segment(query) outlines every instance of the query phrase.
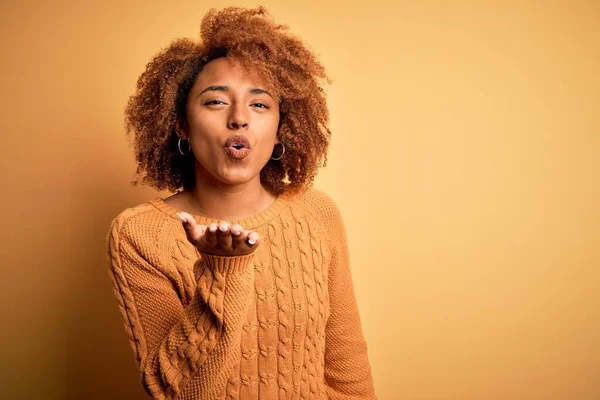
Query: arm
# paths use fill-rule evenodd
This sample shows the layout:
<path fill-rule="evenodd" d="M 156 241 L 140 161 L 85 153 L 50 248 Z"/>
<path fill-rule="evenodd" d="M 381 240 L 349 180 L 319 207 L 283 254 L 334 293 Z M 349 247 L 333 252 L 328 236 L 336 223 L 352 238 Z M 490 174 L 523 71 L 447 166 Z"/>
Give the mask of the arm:
<path fill-rule="evenodd" d="M 112 226 L 108 238 L 109 269 L 119 306 L 141 374 L 142 383 L 147 392 L 156 399 L 176 398 L 195 375 L 202 374 L 201 393 L 211 394 L 218 387 L 222 387 L 239 356 L 241 332 L 247 306 L 250 302 L 253 285 L 252 256 L 222 257 L 204 254 L 194 263 L 194 272 L 197 283 L 193 298 L 185 309 L 171 282 L 161 271 L 148 262 L 150 258 L 132 238 L 123 219 L 116 219 Z"/>
<path fill-rule="evenodd" d="M 329 287 L 331 313 L 326 326 L 325 363 L 325 376 L 328 398 L 332 400 L 365 399 L 376 399 L 375 395 L 367 351 L 367 347 L 362 331 L 360 318 L 354 291 L 350 267 L 348 250 L 345 230 L 340 213 L 335 203 L 331 202 L 329 217 L 330 240 L 332 252 L 328 281 Z"/>

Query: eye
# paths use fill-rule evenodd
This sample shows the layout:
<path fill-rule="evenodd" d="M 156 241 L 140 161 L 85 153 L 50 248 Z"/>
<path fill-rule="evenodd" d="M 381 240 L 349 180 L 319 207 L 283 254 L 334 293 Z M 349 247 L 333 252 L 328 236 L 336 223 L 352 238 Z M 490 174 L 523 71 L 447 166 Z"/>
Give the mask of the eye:
<path fill-rule="evenodd" d="M 257 106 L 255 107 L 260 108 L 268 109 L 270 108 L 266 105 L 262 103 L 254 103 L 253 106 Z"/>
<path fill-rule="evenodd" d="M 205 103 L 205 105 L 222 105 L 227 104 L 219 100 L 210 100 Z"/>

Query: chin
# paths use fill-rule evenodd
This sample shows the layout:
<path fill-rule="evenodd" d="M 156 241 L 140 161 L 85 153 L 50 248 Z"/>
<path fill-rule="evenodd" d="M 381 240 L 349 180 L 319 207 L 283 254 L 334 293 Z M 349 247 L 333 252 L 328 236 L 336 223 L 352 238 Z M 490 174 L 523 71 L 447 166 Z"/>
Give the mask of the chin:
<path fill-rule="evenodd" d="M 244 169 L 243 170 L 229 171 L 217 177 L 221 182 L 231 185 L 238 185 L 247 183 L 255 178 L 258 174 L 252 174 L 251 170 Z"/>

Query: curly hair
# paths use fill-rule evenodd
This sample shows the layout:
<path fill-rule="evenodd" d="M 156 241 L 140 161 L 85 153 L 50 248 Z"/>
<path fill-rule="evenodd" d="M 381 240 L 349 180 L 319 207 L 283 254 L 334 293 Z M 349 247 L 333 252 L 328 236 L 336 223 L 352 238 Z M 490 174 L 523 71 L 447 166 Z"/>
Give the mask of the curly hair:
<path fill-rule="evenodd" d="M 192 155 L 184 156 L 178 151 L 176 125 L 179 119 L 185 119 L 187 98 L 199 74 L 207 63 L 219 57 L 232 57 L 246 67 L 253 68 L 276 93 L 280 101 L 280 120 L 277 137 L 285 146 L 285 156 L 279 160 L 270 160 L 260 172 L 261 184 L 274 195 L 312 185 L 319 167 L 327 165 L 326 155 L 331 135 L 328 125 L 329 115 L 322 82 L 331 83 L 317 57 L 296 37 L 290 34 L 286 25 L 276 24 L 264 6 L 253 9 L 230 7 L 219 11 L 212 9 L 202 19 L 199 43 L 188 39 L 176 39 L 149 62 L 138 80 L 135 94 L 131 96 L 125 110 L 125 128 L 134 148 L 137 164 L 136 179 L 132 184 L 144 183 L 161 190 L 167 189 L 173 192 L 194 187 L 195 183 L 194 160 Z"/>

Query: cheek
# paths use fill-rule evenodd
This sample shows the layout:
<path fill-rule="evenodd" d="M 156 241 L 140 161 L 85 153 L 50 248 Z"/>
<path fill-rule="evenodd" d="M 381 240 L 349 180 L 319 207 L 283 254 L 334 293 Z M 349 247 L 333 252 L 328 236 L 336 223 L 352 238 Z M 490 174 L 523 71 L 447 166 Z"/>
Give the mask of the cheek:
<path fill-rule="evenodd" d="M 204 145 L 214 144 L 217 137 L 220 131 L 217 127 L 220 126 L 214 115 L 208 113 L 204 115 L 199 115 L 194 118 L 189 124 L 190 130 L 190 134 L 193 138 L 196 143 L 201 143 Z"/>
<path fill-rule="evenodd" d="M 260 132 L 263 132 L 259 141 L 261 149 L 262 149 L 270 155 L 274 146 L 278 140 L 277 136 L 278 126 L 278 119 L 270 119 L 264 122 L 260 128 Z"/>
<path fill-rule="evenodd" d="M 259 131 L 264 133 L 264 138 L 268 140 L 272 139 L 274 144 L 277 139 L 277 134 L 279 122 L 279 116 L 280 115 L 276 114 L 265 118 L 260 121 L 261 125 Z"/>
<path fill-rule="evenodd" d="M 215 122 L 215 118 L 214 113 L 195 112 L 192 116 L 188 118 L 190 128 L 192 131 L 205 130 L 212 125 L 214 126 Z"/>

